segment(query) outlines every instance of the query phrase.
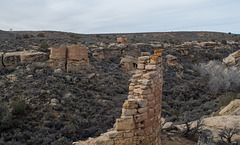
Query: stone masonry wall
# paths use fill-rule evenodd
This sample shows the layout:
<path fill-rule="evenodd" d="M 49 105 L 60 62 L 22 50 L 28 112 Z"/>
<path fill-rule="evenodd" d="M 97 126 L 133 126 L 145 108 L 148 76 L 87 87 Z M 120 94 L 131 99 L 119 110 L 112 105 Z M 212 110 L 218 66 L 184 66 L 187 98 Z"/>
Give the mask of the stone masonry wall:
<path fill-rule="evenodd" d="M 114 127 L 107 132 L 96 138 L 90 138 L 86 141 L 74 142 L 73 145 L 125 145 L 160 145 L 161 143 L 160 135 L 161 125 L 161 107 L 162 93 L 163 77 L 163 73 L 162 58 L 160 53 L 156 53 L 152 56 L 147 52 L 142 52 L 142 56 L 138 58 L 138 69 L 131 79 L 131 82 L 129 86 L 129 94 L 128 98 L 123 105 L 121 118 L 116 119 Z"/>
<path fill-rule="evenodd" d="M 89 65 L 88 52 L 87 47 L 83 45 L 62 45 L 59 47 L 51 47 L 51 52 L 50 56 L 49 65 L 56 68 L 62 68 L 60 69 L 65 70 L 68 72 L 75 72 L 82 71 L 87 69 Z"/>

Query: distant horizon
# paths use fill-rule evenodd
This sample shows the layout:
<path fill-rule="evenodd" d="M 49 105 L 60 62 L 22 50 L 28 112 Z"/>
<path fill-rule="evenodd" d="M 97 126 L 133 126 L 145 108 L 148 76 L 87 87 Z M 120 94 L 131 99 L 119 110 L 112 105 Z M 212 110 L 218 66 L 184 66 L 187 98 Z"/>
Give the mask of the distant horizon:
<path fill-rule="evenodd" d="M 239 0 L 176 0 L 161 1 L 157 0 L 126 0 L 118 1 L 96 0 L 85 1 L 73 0 L 63 1 L 65 0 L 43 0 L 39 1 L 31 0 L 2 0 L 0 7 L 0 28 L 6 31 L 10 29 L 17 31 L 29 30 L 38 31 L 48 30 L 84 34 L 124 33 L 137 33 L 156 32 L 195 31 L 208 31 L 240 34 L 239 26 L 240 22 L 239 16 L 240 10 L 239 8 L 240 2 Z"/>
<path fill-rule="evenodd" d="M 240 35 L 240 33 L 229 32 L 213 31 L 208 31 L 198 30 L 200 31 L 196 30 L 190 31 L 191 30 L 187 31 L 188 30 L 180 31 L 182 30 L 178 31 L 165 31 L 159 32 L 155 31 L 149 32 L 111 32 L 107 33 L 109 32 L 98 33 L 82 33 L 72 32 L 57 30 L 16 30 L 12 29 L 13 33 L 14 31 L 17 32 L 57 32 L 68 33 L 83 34 L 87 34 L 91 35 L 92 34 L 92 35 L 97 34 L 104 34 L 102 35 L 107 34 L 139 34 L 144 33 L 142 34 L 147 33 L 175 33 L 188 32 L 186 33 L 190 32 L 188 33 L 195 32 L 201 32 L 216 33 L 222 33 L 229 34 L 227 33 L 236 34 Z M 8 32 L 11 32 L 11 30 L 6 30 L 0 29 L 0 30 Z"/>

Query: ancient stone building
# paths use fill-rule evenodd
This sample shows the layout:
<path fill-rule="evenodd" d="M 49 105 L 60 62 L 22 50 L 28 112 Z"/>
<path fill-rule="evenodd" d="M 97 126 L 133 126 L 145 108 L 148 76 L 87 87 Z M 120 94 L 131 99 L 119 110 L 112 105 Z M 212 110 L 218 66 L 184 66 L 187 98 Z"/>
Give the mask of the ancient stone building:
<path fill-rule="evenodd" d="M 68 72 L 74 72 L 83 71 L 87 69 L 89 65 L 88 52 L 87 47 L 83 45 L 61 45 L 60 47 L 54 46 L 50 48 L 51 50 L 49 65 L 53 67 L 60 68 L 63 70 L 65 70 Z"/>
<path fill-rule="evenodd" d="M 129 86 L 129 94 L 128 99 L 124 102 L 122 110 L 122 114 L 120 118 L 116 119 L 114 127 L 107 132 L 96 138 L 90 138 L 86 141 L 82 141 L 73 143 L 75 145 L 92 145 L 90 144 L 99 145 L 160 145 L 161 143 L 160 135 L 161 125 L 161 106 L 162 94 L 163 76 L 163 72 L 162 59 L 161 54 L 156 53 L 152 56 L 148 52 L 143 52 L 141 57 L 138 58 L 138 68 L 135 74 L 132 76 L 130 85 Z"/>
<path fill-rule="evenodd" d="M 31 51 L 20 51 L 18 52 L 8 52 L 6 53 L 0 52 L 0 62 L 1 60 L 0 68 L 3 67 L 15 67 L 21 64 L 27 63 L 40 62 L 48 60 L 48 56 L 47 54 L 43 52 Z"/>
<path fill-rule="evenodd" d="M 121 66 L 121 68 L 125 71 L 129 72 L 134 71 L 137 69 L 137 59 L 131 56 L 127 56 L 123 58 L 122 58 L 120 62 Z"/>
<path fill-rule="evenodd" d="M 117 43 L 124 43 L 128 44 L 128 40 L 129 39 L 120 37 L 118 38 L 117 39 Z"/>

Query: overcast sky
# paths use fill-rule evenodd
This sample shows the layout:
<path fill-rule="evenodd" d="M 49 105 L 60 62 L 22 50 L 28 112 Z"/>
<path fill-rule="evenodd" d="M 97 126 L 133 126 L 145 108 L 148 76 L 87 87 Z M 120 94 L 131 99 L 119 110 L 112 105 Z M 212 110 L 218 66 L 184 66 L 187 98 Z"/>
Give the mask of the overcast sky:
<path fill-rule="evenodd" d="M 120 33 L 143 32 L 157 32 L 180 31 L 207 31 L 230 32 L 240 34 L 240 0 L 0 0 L 0 30 L 10 30 L 10 28 L 14 30 L 46 30 L 61 31 L 79 33 Z"/>

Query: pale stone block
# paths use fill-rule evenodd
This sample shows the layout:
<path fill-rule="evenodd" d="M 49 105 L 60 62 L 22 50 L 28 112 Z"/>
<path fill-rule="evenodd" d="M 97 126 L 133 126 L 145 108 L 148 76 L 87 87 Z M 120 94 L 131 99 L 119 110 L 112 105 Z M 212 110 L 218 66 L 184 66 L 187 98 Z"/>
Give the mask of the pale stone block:
<path fill-rule="evenodd" d="M 129 91 L 133 91 L 134 90 L 134 86 L 130 85 L 129 87 Z"/>
<path fill-rule="evenodd" d="M 116 126 L 115 130 L 119 131 L 130 130 L 134 129 L 135 127 L 135 123 L 133 117 L 128 117 L 130 118 L 120 118 L 116 119 Z"/>
<path fill-rule="evenodd" d="M 145 68 L 147 70 L 156 70 L 157 69 L 156 65 L 146 65 Z"/>
<path fill-rule="evenodd" d="M 140 89 L 145 90 L 149 88 L 148 86 L 142 86 L 141 84 Z"/>
<path fill-rule="evenodd" d="M 141 70 L 143 70 L 145 66 L 144 64 L 138 64 L 137 68 Z"/>
<path fill-rule="evenodd" d="M 156 75 L 156 71 L 153 71 L 149 72 L 145 74 L 143 74 L 143 78 L 146 79 L 151 79 L 155 77 Z"/>
<path fill-rule="evenodd" d="M 150 80 L 146 79 L 139 79 L 141 80 L 137 80 L 137 82 L 143 84 L 147 86 L 152 84 Z"/>
<path fill-rule="evenodd" d="M 139 59 L 137 60 L 141 61 L 145 61 L 150 59 L 150 56 L 142 56 L 137 58 Z"/>
<path fill-rule="evenodd" d="M 141 56 L 151 56 L 151 53 L 149 52 L 141 52 Z"/>
<path fill-rule="evenodd" d="M 123 108 L 128 109 L 137 109 L 138 108 L 138 104 L 134 101 L 129 101 L 127 99 L 123 105 Z"/>
<path fill-rule="evenodd" d="M 123 116 L 127 116 L 136 115 L 137 113 L 137 109 L 128 109 L 122 108 L 122 114 Z"/>
<path fill-rule="evenodd" d="M 137 104 L 138 104 L 140 108 L 143 108 L 147 106 L 147 99 L 137 99 Z"/>
<path fill-rule="evenodd" d="M 138 89 L 134 89 L 133 92 L 139 94 L 146 95 L 152 92 L 151 91 L 150 89 L 143 90 L 139 88 Z"/>

